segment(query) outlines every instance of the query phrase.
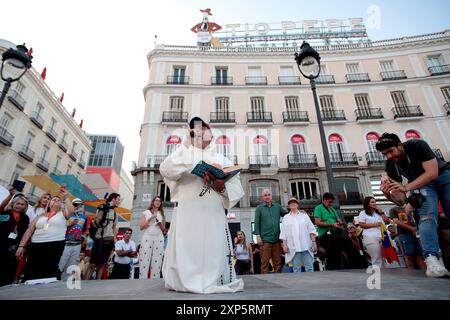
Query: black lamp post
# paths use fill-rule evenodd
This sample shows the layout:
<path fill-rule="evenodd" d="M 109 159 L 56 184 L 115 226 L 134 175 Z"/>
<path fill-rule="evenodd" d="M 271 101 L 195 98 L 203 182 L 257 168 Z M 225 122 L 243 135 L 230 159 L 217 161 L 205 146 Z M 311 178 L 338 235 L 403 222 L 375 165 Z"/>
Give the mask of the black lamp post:
<path fill-rule="evenodd" d="M 321 70 L 319 53 L 311 47 L 308 43 L 304 41 L 300 48 L 301 49 L 300 53 L 295 53 L 295 59 L 299 70 L 304 77 L 310 80 L 311 87 L 313 94 L 320 135 L 325 164 L 326 173 L 328 182 L 329 191 L 335 195 L 336 199 L 336 206 L 339 207 L 339 201 L 337 197 L 330 159 L 325 133 L 317 96 L 315 79 L 319 76 Z M 345 220 L 341 220 L 345 223 Z"/>
<path fill-rule="evenodd" d="M 23 45 L 17 45 L 16 49 L 10 48 L 2 54 L 2 63 L 0 72 L 2 80 L 6 82 L 5 83 L 0 97 L 0 109 L 10 87 L 12 82 L 19 80 L 31 66 L 32 56 L 28 56 L 28 49 Z"/>

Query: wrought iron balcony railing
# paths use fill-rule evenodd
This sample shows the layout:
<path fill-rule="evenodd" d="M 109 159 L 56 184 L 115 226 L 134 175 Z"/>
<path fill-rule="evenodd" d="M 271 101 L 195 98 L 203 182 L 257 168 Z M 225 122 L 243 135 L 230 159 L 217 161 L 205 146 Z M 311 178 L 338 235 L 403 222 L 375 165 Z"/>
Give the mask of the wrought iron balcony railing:
<path fill-rule="evenodd" d="M 36 166 L 40 168 L 42 170 L 46 172 L 48 172 L 49 168 L 49 162 L 47 161 L 43 158 L 39 158 L 36 163 Z"/>
<path fill-rule="evenodd" d="M 247 76 L 245 77 L 246 85 L 267 85 L 267 77 L 265 76 Z"/>
<path fill-rule="evenodd" d="M 316 83 L 319 84 L 334 84 L 335 82 L 334 75 L 319 75 L 315 80 Z"/>
<path fill-rule="evenodd" d="M 280 86 L 281 85 L 297 85 L 301 84 L 300 77 L 298 76 L 279 76 L 278 78 Z"/>
<path fill-rule="evenodd" d="M 167 112 L 163 112 L 163 115 L 162 122 L 187 122 L 188 118 L 188 113 L 186 112 L 170 112 L 165 111 Z"/>
<path fill-rule="evenodd" d="M 354 74 L 346 74 L 346 79 L 348 83 L 355 82 L 366 82 L 370 81 L 370 79 L 368 73 L 356 73 Z"/>
<path fill-rule="evenodd" d="M 339 167 L 353 166 L 358 165 L 358 163 L 356 153 L 352 152 L 350 153 L 330 153 L 330 159 L 332 166 Z"/>
<path fill-rule="evenodd" d="M 383 81 L 392 80 L 396 80 L 405 79 L 407 78 L 405 73 L 404 70 L 396 70 L 392 71 L 384 71 L 380 73 L 381 77 L 382 77 Z"/>
<path fill-rule="evenodd" d="M 359 108 L 355 110 L 356 118 L 358 120 L 363 120 L 378 119 L 382 119 L 384 118 L 382 113 L 381 108 Z"/>
<path fill-rule="evenodd" d="M 365 154 L 366 160 L 369 166 L 384 166 L 386 159 L 383 155 L 383 154 L 377 151 L 370 151 Z"/>
<path fill-rule="evenodd" d="M 0 143 L 1 143 L 7 146 L 11 146 L 13 142 L 14 138 L 14 136 L 7 131 L 8 130 L 0 126 Z"/>
<path fill-rule="evenodd" d="M 55 142 L 56 142 L 57 138 L 57 134 L 55 130 L 51 127 L 49 126 L 47 129 L 46 134 L 49 138 Z"/>
<path fill-rule="evenodd" d="M 277 156 L 269 155 L 257 155 L 255 156 L 249 156 L 249 169 L 255 169 L 266 168 L 274 166 L 277 166 Z"/>
<path fill-rule="evenodd" d="M 167 84 L 179 84 L 183 85 L 185 84 L 189 84 L 189 77 L 187 76 L 168 76 L 167 79 Z"/>
<path fill-rule="evenodd" d="M 213 123 L 235 123 L 235 112 L 211 112 L 210 115 L 210 122 Z"/>
<path fill-rule="evenodd" d="M 450 115 L 450 102 L 448 102 L 443 105 L 444 109 L 445 110 L 447 115 Z"/>
<path fill-rule="evenodd" d="M 44 120 L 37 111 L 33 111 L 30 117 L 30 120 L 37 126 L 41 129 L 42 129 L 44 124 Z"/>
<path fill-rule="evenodd" d="M 249 123 L 268 122 L 272 122 L 272 112 L 247 112 L 247 122 Z"/>
<path fill-rule="evenodd" d="M 288 168 L 293 169 L 306 169 L 317 168 L 318 166 L 316 154 L 300 154 L 296 155 L 288 155 Z"/>
<path fill-rule="evenodd" d="M 421 110 L 420 106 L 397 106 L 399 107 L 394 107 L 391 109 L 394 114 L 394 119 L 401 118 L 419 117 L 423 117 L 424 115 Z"/>
<path fill-rule="evenodd" d="M 307 111 L 286 111 L 282 113 L 283 115 L 283 122 L 309 122 L 309 119 Z"/>
<path fill-rule="evenodd" d="M 233 77 L 217 77 L 213 76 L 212 78 L 211 76 L 211 84 L 214 85 L 233 85 Z"/>
<path fill-rule="evenodd" d="M 61 140 L 58 144 L 59 148 L 65 152 L 67 152 L 68 147 L 67 143 L 63 140 Z"/>
<path fill-rule="evenodd" d="M 26 103 L 26 101 L 16 89 L 12 89 L 14 90 L 11 90 L 11 94 L 8 98 L 8 100 L 14 104 L 19 110 L 23 111 Z"/>
<path fill-rule="evenodd" d="M 344 110 L 322 110 L 321 112 L 321 116 L 323 121 L 339 121 L 346 120 L 345 114 Z"/>
<path fill-rule="evenodd" d="M 145 167 L 149 168 L 153 168 L 155 169 L 159 168 L 160 164 L 167 158 L 167 155 L 153 155 L 151 156 L 147 156 L 145 164 Z"/>
<path fill-rule="evenodd" d="M 33 161 L 35 154 L 36 153 L 32 150 L 26 145 L 22 145 L 18 153 L 21 157 L 31 162 Z"/>
<path fill-rule="evenodd" d="M 428 68 L 432 76 L 433 75 L 440 75 L 449 74 L 450 72 L 450 64 L 448 64 L 446 65 L 432 66 Z"/>

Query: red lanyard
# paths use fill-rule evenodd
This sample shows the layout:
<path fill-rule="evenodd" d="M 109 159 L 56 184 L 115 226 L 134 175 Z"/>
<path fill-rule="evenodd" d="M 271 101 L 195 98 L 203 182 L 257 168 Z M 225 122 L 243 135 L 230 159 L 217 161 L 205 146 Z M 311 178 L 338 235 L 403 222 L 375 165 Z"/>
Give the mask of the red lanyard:
<path fill-rule="evenodd" d="M 349 237 L 353 244 L 355 244 L 359 251 L 360 249 L 361 251 L 361 247 L 360 244 L 358 240 L 356 240 L 356 243 L 353 239 L 353 237 Z"/>
<path fill-rule="evenodd" d="M 11 212 L 13 213 L 13 217 L 15 221 L 14 232 L 16 232 L 18 227 L 18 222 L 20 218 L 20 213 L 15 211 Z"/>

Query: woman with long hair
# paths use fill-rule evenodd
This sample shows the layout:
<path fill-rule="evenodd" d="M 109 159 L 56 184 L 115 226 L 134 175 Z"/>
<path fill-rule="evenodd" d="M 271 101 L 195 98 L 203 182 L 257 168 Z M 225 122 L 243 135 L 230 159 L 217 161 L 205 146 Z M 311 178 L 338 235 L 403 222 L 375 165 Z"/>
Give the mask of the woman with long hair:
<path fill-rule="evenodd" d="M 28 208 L 28 201 L 26 197 L 20 195 L 13 198 L 10 206 L 3 210 L 14 195 L 14 189 L 10 189 L 10 193 L 0 206 L 0 286 L 7 285 L 13 283 L 15 278 L 15 274 L 18 262 L 15 255 L 18 246 L 29 225 L 29 218 L 26 212 Z"/>
<path fill-rule="evenodd" d="M 370 196 L 365 198 L 363 202 L 364 210 L 360 212 L 359 217 L 359 224 L 363 231 L 362 233 L 363 237 L 363 244 L 367 252 L 370 256 L 370 263 L 379 267 L 381 267 L 383 263 L 382 255 L 381 232 L 381 226 L 383 223 L 383 219 L 382 215 L 384 214 L 378 206 L 374 197 Z"/>
<path fill-rule="evenodd" d="M 254 273 L 254 266 L 253 259 L 252 248 L 251 244 L 246 242 L 246 237 L 244 232 L 240 230 L 237 233 L 237 235 L 234 241 L 234 254 L 236 258 L 235 269 L 237 275 L 242 275 L 247 274 Z"/>
<path fill-rule="evenodd" d="M 141 219 L 140 228 L 143 232 L 139 256 L 139 279 L 157 278 L 161 278 L 161 269 L 164 251 L 164 243 L 165 221 L 164 211 L 162 203 L 162 199 L 158 196 L 156 196 L 151 203 L 148 210 L 144 211 Z"/>
<path fill-rule="evenodd" d="M 67 197 L 68 193 L 64 185 L 61 189 L 60 194 L 63 198 L 62 201 L 59 196 L 52 196 L 46 207 L 44 213 L 35 218 L 25 233 L 21 241 L 16 253 L 17 258 L 23 258 L 26 250 L 28 254 L 25 276 L 25 280 L 59 277 L 59 273 L 58 264 L 64 249 L 65 243 L 65 237 L 67 226 L 67 218 L 73 213 L 73 207 L 70 201 Z"/>
<path fill-rule="evenodd" d="M 51 193 L 43 193 L 31 210 L 28 210 L 28 214 L 31 222 L 35 219 L 36 216 L 39 216 L 45 213 L 45 209 L 51 197 Z"/>

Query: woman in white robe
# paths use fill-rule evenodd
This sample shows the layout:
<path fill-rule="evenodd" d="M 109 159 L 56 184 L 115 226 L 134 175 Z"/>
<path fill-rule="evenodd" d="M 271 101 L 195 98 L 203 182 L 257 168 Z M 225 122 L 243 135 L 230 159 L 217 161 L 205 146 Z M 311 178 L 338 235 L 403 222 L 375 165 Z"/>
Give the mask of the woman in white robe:
<path fill-rule="evenodd" d="M 235 292 L 243 289 L 243 279 L 236 279 L 235 272 L 232 263 L 232 244 L 226 217 L 225 210 L 233 207 L 244 195 L 238 174 L 225 183 L 225 191 L 220 193 L 211 189 L 202 196 L 200 194 L 204 186 L 204 181 L 190 172 L 200 160 L 204 160 L 220 164 L 223 168 L 234 164 L 222 155 L 215 153 L 211 144 L 202 150 L 185 142 L 160 165 L 160 171 L 171 192 L 171 201 L 178 202 L 178 207 L 174 211 L 168 236 L 168 242 L 163 265 L 163 277 L 167 288 L 177 291 L 199 293 L 216 293 Z"/>

